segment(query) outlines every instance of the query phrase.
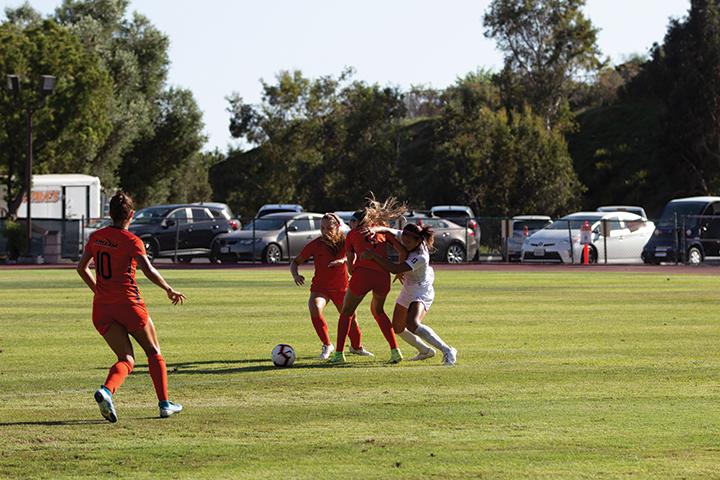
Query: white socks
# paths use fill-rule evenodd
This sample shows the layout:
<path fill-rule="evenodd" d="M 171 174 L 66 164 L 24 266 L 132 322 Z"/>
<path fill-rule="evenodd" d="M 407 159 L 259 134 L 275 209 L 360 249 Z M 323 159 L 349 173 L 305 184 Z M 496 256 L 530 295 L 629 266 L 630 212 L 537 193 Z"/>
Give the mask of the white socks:
<path fill-rule="evenodd" d="M 450 347 L 437 335 L 433 329 L 426 325 L 420 324 L 416 329 L 415 334 L 442 351 L 446 352 L 450 350 Z"/>
<path fill-rule="evenodd" d="M 427 344 L 422 341 L 418 336 L 406 329 L 398 334 L 403 340 L 415 348 L 420 352 L 423 353 L 427 352 L 430 348 Z"/>

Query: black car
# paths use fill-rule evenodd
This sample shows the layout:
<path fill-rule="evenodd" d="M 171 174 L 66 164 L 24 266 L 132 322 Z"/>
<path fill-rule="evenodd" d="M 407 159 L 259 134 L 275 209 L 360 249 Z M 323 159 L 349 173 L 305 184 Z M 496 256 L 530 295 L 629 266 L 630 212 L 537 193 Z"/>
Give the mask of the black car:
<path fill-rule="evenodd" d="M 656 264 L 663 262 L 686 262 L 692 264 L 698 264 L 708 257 L 720 257 L 720 197 L 711 197 L 692 197 L 672 200 L 666 204 L 660 219 L 656 223 L 656 228 L 652 236 L 643 249 L 642 258 L 645 263 Z"/>
<path fill-rule="evenodd" d="M 207 203 L 203 204 L 183 204 L 161 205 L 145 208 L 136 213 L 128 229 L 143 240 L 148 257 L 152 260 L 156 258 L 176 258 L 181 262 L 190 262 L 195 257 L 209 257 L 211 250 L 211 245 L 215 236 L 235 230 L 239 227 L 239 222 L 235 219 L 227 205 L 216 203 Z"/>

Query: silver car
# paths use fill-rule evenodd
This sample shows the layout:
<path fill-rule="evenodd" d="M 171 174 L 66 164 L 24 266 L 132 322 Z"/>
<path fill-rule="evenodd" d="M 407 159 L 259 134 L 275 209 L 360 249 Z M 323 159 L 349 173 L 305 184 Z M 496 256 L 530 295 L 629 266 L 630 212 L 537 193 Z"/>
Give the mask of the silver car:
<path fill-rule="evenodd" d="M 321 236 L 320 225 L 323 214 L 311 213 L 284 212 L 265 215 L 261 218 L 256 218 L 249 222 L 241 230 L 219 235 L 213 241 L 211 260 L 217 262 L 236 262 L 242 260 L 259 260 L 264 263 L 273 264 L 296 257 L 309 242 Z"/>
<path fill-rule="evenodd" d="M 502 246 L 506 249 L 503 256 L 505 260 L 514 261 L 520 261 L 522 253 L 522 247 L 526 238 L 553 223 L 549 216 L 537 215 L 522 215 L 520 216 L 515 216 L 510 220 L 511 224 L 511 233 L 508 237 L 506 246 Z"/>

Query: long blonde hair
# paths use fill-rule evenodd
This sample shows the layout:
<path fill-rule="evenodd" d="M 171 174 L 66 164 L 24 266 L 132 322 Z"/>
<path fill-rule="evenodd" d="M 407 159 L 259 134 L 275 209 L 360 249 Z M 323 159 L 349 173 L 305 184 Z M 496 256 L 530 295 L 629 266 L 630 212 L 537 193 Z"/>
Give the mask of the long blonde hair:
<path fill-rule="evenodd" d="M 394 197 L 389 197 L 383 202 L 378 201 L 372 193 L 367 198 L 367 204 L 364 210 L 365 214 L 361 224 L 365 226 L 389 226 L 395 220 L 404 215 L 407 211 L 407 207 L 405 203 L 401 203 Z"/>
<path fill-rule="evenodd" d="M 320 240 L 329 248 L 334 255 L 338 255 L 343 250 L 345 242 L 345 234 L 340 230 L 341 220 L 335 213 L 325 213 L 320 221 L 329 221 L 332 228 L 329 235 L 323 235 Z"/>

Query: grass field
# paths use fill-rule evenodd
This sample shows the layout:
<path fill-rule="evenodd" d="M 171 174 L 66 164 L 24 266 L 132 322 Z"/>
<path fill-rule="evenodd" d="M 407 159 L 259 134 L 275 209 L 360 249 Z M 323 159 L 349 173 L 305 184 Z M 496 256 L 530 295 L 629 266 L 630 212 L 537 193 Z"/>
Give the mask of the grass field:
<path fill-rule="evenodd" d="M 389 352 L 364 303 L 359 311 L 367 348 L 378 354 L 375 359 L 349 357 L 348 367 L 327 367 L 315 359 L 320 347 L 305 311 L 307 291 L 293 286 L 288 272 L 281 270 L 165 270 L 166 277 L 190 299 L 184 307 L 172 307 L 159 290 L 141 281 L 168 364 L 171 397 L 186 407 L 181 416 L 157 420 L 157 405 L 143 354 L 136 350 L 137 368 L 116 395 L 119 423 L 102 422 L 92 395 L 115 360 L 90 323 L 91 294 L 72 270 L 0 270 L 0 478 L 354 478 L 717 478 L 720 473 L 720 326 L 718 322 L 720 278 L 709 276 L 597 273 L 486 273 L 474 271 L 437 271 L 437 300 L 427 322 L 460 351 L 456 368 L 441 367 L 439 357 L 420 364 L 384 365 Z M 278 342 L 292 343 L 299 355 L 295 368 L 277 370 L 269 361 L 269 351 Z M 336 313 L 330 313 L 331 335 L 335 334 Z"/>

